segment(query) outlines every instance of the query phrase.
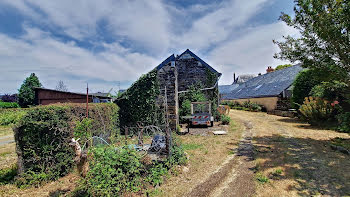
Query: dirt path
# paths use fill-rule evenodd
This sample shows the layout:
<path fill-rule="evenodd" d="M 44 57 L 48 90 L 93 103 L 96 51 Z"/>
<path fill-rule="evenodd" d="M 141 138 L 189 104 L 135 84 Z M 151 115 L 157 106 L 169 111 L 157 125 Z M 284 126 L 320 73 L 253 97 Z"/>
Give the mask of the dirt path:
<path fill-rule="evenodd" d="M 191 197 L 198 196 L 252 196 L 255 192 L 255 183 L 253 179 L 254 175 L 251 169 L 255 166 L 253 155 L 254 154 L 253 149 L 252 140 L 253 130 L 253 124 L 249 121 L 243 121 L 240 123 L 244 125 L 244 131 L 242 137 L 236 150 L 232 150 L 233 154 L 227 157 L 225 161 L 219 166 L 217 170 L 212 173 L 206 180 L 198 185 L 186 195 Z"/>
<path fill-rule="evenodd" d="M 245 122 L 248 121 L 254 125 L 253 134 L 253 142 L 256 155 L 257 170 L 269 179 L 268 184 L 264 184 L 258 185 L 256 196 L 309 196 L 313 195 L 330 196 L 339 196 L 350 195 L 350 156 L 331 150 L 330 145 L 330 140 L 336 137 L 350 138 L 349 134 L 339 133 L 334 131 L 318 129 L 294 119 L 275 116 L 262 113 L 256 113 L 240 111 L 234 111 L 231 116 L 237 121 Z M 282 172 L 276 173 L 279 168 Z"/>
<path fill-rule="evenodd" d="M 330 140 L 337 137 L 350 138 L 349 134 L 339 133 L 334 131 L 318 129 L 294 119 L 259 113 L 240 111 L 233 110 L 230 114 L 231 118 L 236 122 L 244 125 L 244 131 L 238 147 L 234 154 L 227 157 L 225 161 L 205 180 L 192 189 L 186 196 L 345 196 L 350 195 L 350 156 L 334 151 L 330 147 Z"/>

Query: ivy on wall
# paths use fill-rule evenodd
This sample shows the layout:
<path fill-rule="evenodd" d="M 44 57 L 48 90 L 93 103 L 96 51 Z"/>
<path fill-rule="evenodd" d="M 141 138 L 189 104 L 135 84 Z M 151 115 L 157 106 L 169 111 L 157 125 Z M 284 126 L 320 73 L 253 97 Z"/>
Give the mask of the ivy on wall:
<path fill-rule="evenodd" d="M 157 76 L 157 70 L 155 69 L 150 72 L 146 74 L 141 76 L 131 87 L 118 98 L 116 102 L 120 109 L 119 113 L 120 125 L 121 127 L 128 126 L 136 126 L 137 122 L 140 122 L 145 125 L 161 125 L 164 121 L 164 113 L 157 103 L 158 97 L 160 93 L 160 89 L 159 82 Z"/>

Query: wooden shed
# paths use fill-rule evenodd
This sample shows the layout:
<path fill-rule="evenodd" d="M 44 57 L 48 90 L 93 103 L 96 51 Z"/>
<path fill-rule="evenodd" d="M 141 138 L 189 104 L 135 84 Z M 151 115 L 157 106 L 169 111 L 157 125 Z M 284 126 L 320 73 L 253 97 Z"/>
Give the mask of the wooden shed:
<path fill-rule="evenodd" d="M 47 105 L 55 103 L 86 103 L 87 98 L 87 94 L 79 93 L 67 92 L 55 90 L 43 88 L 35 88 L 35 96 L 36 104 L 39 105 Z M 112 99 L 110 97 L 106 96 L 97 95 L 93 94 L 89 94 L 88 99 L 89 103 L 93 103 L 93 102 L 97 103 L 102 102 L 108 102 Z"/>

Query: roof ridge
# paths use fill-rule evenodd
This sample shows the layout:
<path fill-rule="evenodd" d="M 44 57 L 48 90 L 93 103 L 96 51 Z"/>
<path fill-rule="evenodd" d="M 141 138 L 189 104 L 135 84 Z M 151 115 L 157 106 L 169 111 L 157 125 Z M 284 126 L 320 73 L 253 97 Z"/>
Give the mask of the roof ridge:
<path fill-rule="evenodd" d="M 191 57 L 192 56 L 199 61 L 210 70 L 213 72 L 221 74 L 222 73 L 220 73 L 217 71 L 207 63 L 200 58 L 190 50 L 188 49 L 186 49 L 182 54 L 175 58 L 181 57 L 181 56 L 186 53 L 190 53 Z"/>

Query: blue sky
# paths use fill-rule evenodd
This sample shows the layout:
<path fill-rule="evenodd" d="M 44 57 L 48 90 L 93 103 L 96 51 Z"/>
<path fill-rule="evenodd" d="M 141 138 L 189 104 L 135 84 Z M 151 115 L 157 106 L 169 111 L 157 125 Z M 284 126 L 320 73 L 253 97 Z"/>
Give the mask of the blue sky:
<path fill-rule="evenodd" d="M 1 0 L 0 5 L 0 65 L 1 69 L 0 78 L 0 94 L 7 93 L 16 93 L 24 79 L 33 72 L 37 74 L 44 87 L 49 88 L 55 88 L 59 80 L 64 81 L 70 91 L 79 92 L 84 92 L 87 81 L 92 92 L 112 90 L 117 91 L 119 82 L 122 89 L 126 88 L 141 75 L 148 72 L 155 67 L 171 54 L 179 54 L 188 48 L 217 70 L 224 74 L 219 84 L 227 84 L 232 83 L 232 74 L 251 74 L 264 73 L 268 66 L 275 66 L 286 62 L 274 59 L 273 54 L 279 50 L 272 42 L 273 39 L 281 40 L 283 35 L 297 35 L 297 31 L 277 20 L 281 12 L 293 14 L 293 0 L 175 0 L 171 1 L 159 0 L 144 1 L 128 0 L 62 0 L 58 1 L 36 0 Z"/>

